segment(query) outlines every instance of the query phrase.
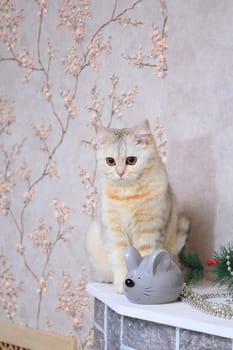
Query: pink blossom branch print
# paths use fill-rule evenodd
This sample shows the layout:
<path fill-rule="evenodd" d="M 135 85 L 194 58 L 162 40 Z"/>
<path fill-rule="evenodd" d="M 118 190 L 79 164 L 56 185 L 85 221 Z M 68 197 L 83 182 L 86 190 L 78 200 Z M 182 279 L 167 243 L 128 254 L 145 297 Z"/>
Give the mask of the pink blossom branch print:
<path fill-rule="evenodd" d="M 10 0 L 0 0 L 0 68 L 11 67 L 15 70 L 14 82 L 23 95 L 33 97 L 34 109 L 29 109 L 26 104 L 21 110 L 17 94 L 14 102 L 3 94 L 0 99 L 0 215 L 8 222 L 16 256 L 22 264 L 23 272 L 19 283 L 14 275 L 13 270 L 3 253 L 0 254 L 0 305 L 6 312 L 10 320 L 14 323 L 24 284 L 31 283 L 35 304 L 31 311 L 29 324 L 42 328 L 45 302 L 53 285 L 58 286 L 57 280 L 58 276 L 54 260 L 61 246 L 67 250 L 69 239 L 77 239 L 77 247 L 82 241 L 82 237 L 74 235 L 79 231 L 79 224 L 72 219 L 81 215 L 64 200 L 55 197 L 62 197 L 61 179 L 72 193 L 65 168 L 61 170 L 61 157 L 67 154 L 76 152 L 71 131 L 76 127 L 80 138 L 82 125 L 87 123 L 90 130 L 97 123 L 111 128 L 114 122 L 124 117 L 126 111 L 134 105 L 138 87 L 120 89 L 123 84 L 119 74 L 110 74 L 110 90 L 100 93 L 99 82 L 96 72 L 101 70 L 103 63 L 103 57 L 110 57 L 114 48 L 112 36 L 109 29 L 117 27 L 124 31 L 137 30 L 143 26 L 143 22 L 133 17 L 134 12 L 144 0 L 127 1 L 127 4 L 113 0 L 101 22 L 95 21 L 90 0 L 61 0 L 57 2 L 49 2 L 45 0 L 34 0 L 34 2 L 14 2 Z M 87 350 L 92 348 L 92 330 L 86 330 L 84 325 L 89 309 L 89 302 L 86 291 L 86 272 L 82 271 L 77 283 L 73 283 L 74 277 L 69 273 L 64 271 L 61 291 L 56 290 L 58 301 L 58 311 L 62 311 L 71 319 L 73 331 L 80 341 L 79 348 Z M 83 213 L 93 219 L 98 200 L 96 181 L 96 162 L 89 170 L 78 164 L 79 174 L 78 180 L 86 192 Z M 164 29 L 152 41 L 155 48 L 154 57 L 158 62 L 160 53 L 165 53 L 166 24 L 164 19 Z M 91 100 L 87 107 L 83 101 L 83 87 L 89 74 L 93 78 L 89 85 Z M 94 150 L 96 146 L 94 136 L 87 139 L 81 135 L 82 143 Z M 25 35 L 23 25 L 32 18 L 36 21 L 33 30 Z M 34 158 L 27 157 L 32 145 Z M 64 46 L 60 39 L 63 35 L 68 39 Z M 160 132 L 160 149 L 165 145 Z M 25 122 L 24 110 L 30 114 Z M 40 192 L 46 187 L 43 200 Z M 50 187 L 55 189 L 56 194 L 50 193 Z M 52 327 L 52 318 L 46 321 Z M 19 10 L 20 6 L 25 6 L 26 10 Z"/>
<path fill-rule="evenodd" d="M 84 325 L 86 312 L 90 310 L 89 297 L 86 288 L 87 278 L 85 270 L 82 270 L 79 282 L 75 285 L 73 285 L 71 277 L 69 273 L 65 272 L 63 274 L 63 279 L 61 291 L 59 294 L 58 301 L 57 311 L 64 312 L 71 318 L 72 326 L 73 330 L 79 335 L 78 340 L 78 345 L 81 350 L 87 349 L 87 350 L 92 348 L 93 343 L 92 331 L 89 332 L 84 339 L 80 332 Z"/>
<path fill-rule="evenodd" d="M 15 48 L 17 40 L 18 28 L 21 21 L 22 21 L 23 15 L 22 11 L 17 12 L 12 2 L 11 1 L 7 1 L 1 0 L 0 7 L 0 39 L 4 44 L 8 51 L 9 51 Z"/>
<path fill-rule="evenodd" d="M 47 9 L 43 1 L 39 5 L 39 27 L 37 39 L 37 58 L 39 65 L 39 70 L 43 75 L 45 79 L 45 84 L 42 88 L 42 92 L 51 107 L 52 113 L 61 129 L 61 135 L 57 143 L 51 148 L 48 147 L 47 140 L 51 131 L 51 126 L 47 127 L 44 125 L 38 128 L 33 126 L 35 134 L 41 141 L 41 150 L 46 153 L 48 158 L 41 173 L 36 179 L 32 180 L 31 175 L 31 170 L 27 163 L 23 161 L 18 171 L 18 175 L 26 184 L 26 190 L 23 195 L 23 202 L 22 207 L 18 216 L 15 214 L 11 204 L 10 196 L 15 186 L 13 178 L 16 174 L 11 172 L 16 154 L 20 155 L 15 144 L 10 152 L 2 148 L 2 152 L 4 156 L 5 170 L 1 177 L 1 211 L 6 214 L 9 213 L 16 227 L 19 234 L 19 243 L 17 243 L 17 252 L 22 255 L 25 267 L 38 285 L 38 304 L 36 320 L 37 327 L 39 327 L 40 310 L 43 295 L 46 291 L 46 285 L 52 274 L 48 272 L 48 266 L 51 255 L 58 241 L 67 241 L 67 233 L 72 232 L 73 228 L 65 225 L 65 221 L 69 218 L 70 212 L 70 208 L 65 204 L 54 203 L 56 207 L 55 213 L 55 217 L 58 227 L 57 235 L 54 241 L 48 241 L 48 230 L 44 225 L 41 218 L 37 230 L 34 230 L 30 237 L 33 245 L 44 248 L 42 250 L 46 257 L 42 270 L 41 276 L 36 273 L 32 263 L 28 258 L 25 245 L 25 218 L 27 209 L 32 201 L 36 189 L 40 183 L 46 176 L 57 177 L 56 163 L 53 159 L 57 151 L 61 145 L 68 128 L 72 113 L 68 113 L 66 120 L 64 124 L 57 112 L 50 89 L 49 73 L 53 56 L 53 49 L 49 42 L 48 56 L 49 56 L 47 68 L 43 63 L 41 57 L 41 35 L 44 13 Z M 7 34 L 3 38 L 3 40 L 12 55 L 11 60 L 32 71 L 33 66 L 26 57 L 26 53 L 18 55 L 15 52 L 17 37 L 11 38 L 11 34 Z M 15 120 L 10 115 L 11 110 L 6 110 L 6 101 L 1 97 L 1 118 L 2 132 L 9 133 L 9 126 Z M 3 17 L 7 21 L 2 24 L 6 24 L 6 28 L 12 24 L 18 26 L 22 16 L 17 15 L 14 23 L 12 19 L 13 15 L 9 16 L 7 12 L 16 13 L 15 9 L 10 1 L 5 1 L 1 8 L 4 13 Z M 7 58 L 0 61 L 10 61 Z M 4 32 L 5 28 L 1 28 Z"/>
<path fill-rule="evenodd" d="M 152 32 L 150 36 L 151 46 L 150 53 L 148 54 L 144 53 L 144 50 L 142 46 L 139 46 L 137 53 L 133 56 L 124 54 L 123 57 L 130 63 L 140 68 L 153 68 L 154 71 L 157 77 L 166 77 L 167 71 L 167 24 L 168 16 L 167 11 L 166 0 L 160 0 L 161 13 L 163 20 L 162 28 L 161 29 L 153 22 L 152 28 Z"/>
<path fill-rule="evenodd" d="M 40 68 L 35 66 L 29 52 L 24 48 L 20 51 L 17 52 L 16 49 L 18 38 L 19 27 L 23 19 L 23 10 L 17 12 L 11 0 L 1 0 L 0 5 L 0 42 L 2 42 L 10 56 L 0 56 L 0 62 L 5 62 L 9 61 L 16 62 L 20 67 L 24 68 L 25 72 L 25 81 L 29 81 L 31 79 L 32 71 L 40 71 Z"/>
<path fill-rule="evenodd" d="M 3 134 L 10 134 L 10 129 L 11 125 L 15 122 L 15 117 L 13 116 L 13 112 L 12 108 L 8 106 L 8 101 L 2 96 L 0 96 L 0 135 Z"/>
<path fill-rule="evenodd" d="M 38 287 L 37 292 L 39 296 L 36 319 L 37 321 L 37 327 L 39 327 L 39 322 L 42 300 L 44 294 L 47 290 L 48 282 L 52 279 L 54 274 L 54 270 L 49 267 L 50 258 L 56 246 L 60 242 L 68 242 L 67 234 L 72 232 L 75 228 L 71 226 L 66 226 L 66 223 L 70 216 L 72 209 L 65 203 L 60 203 L 56 200 L 54 200 L 54 204 L 55 208 L 54 216 L 57 222 L 57 231 L 56 236 L 54 240 L 50 240 L 49 234 L 52 229 L 51 227 L 47 227 L 43 220 L 44 219 L 40 219 L 37 229 L 33 231 L 33 233 L 29 235 L 33 244 L 34 245 L 41 248 L 45 256 L 45 260 L 40 277 L 38 279 Z"/>
<path fill-rule="evenodd" d="M 12 267 L 12 266 L 8 265 L 7 259 L 3 252 L 0 252 L 0 306 L 6 313 L 9 319 L 13 322 L 17 309 L 17 300 L 22 291 L 22 286 L 16 281 Z"/>
<path fill-rule="evenodd" d="M 97 190 L 95 186 L 95 170 L 93 176 L 88 173 L 84 168 L 80 167 L 80 175 L 82 179 L 82 184 L 84 188 L 87 192 L 86 200 L 84 205 L 83 206 L 83 213 L 93 218 L 94 216 L 94 209 L 96 208 L 98 201 L 97 194 Z"/>
<path fill-rule="evenodd" d="M 5 164 L 4 165 L 0 172 L 0 213 L 4 214 L 5 215 L 7 214 L 10 208 L 11 202 L 11 196 L 15 187 L 15 183 L 14 180 L 15 174 L 12 168 L 16 157 L 20 155 L 25 140 L 23 140 L 20 145 L 16 144 L 12 145 L 9 150 L 5 148 L 3 144 L 0 144 L 0 150 L 2 158 L 2 164 Z M 8 131 L 8 134 L 10 134 L 10 131 Z"/>
<path fill-rule="evenodd" d="M 155 135 L 156 145 L 159 152 L 159 154 L 163 162 L 166 163 L 166 158 L 167 150 L 166 145 L 167 147 L 167 140 L 166 140 L 164 135 L 165 133 L 165 127 L 160 124 L 160 120 L 158 119 L 157 118 L 155 125 Z"/>

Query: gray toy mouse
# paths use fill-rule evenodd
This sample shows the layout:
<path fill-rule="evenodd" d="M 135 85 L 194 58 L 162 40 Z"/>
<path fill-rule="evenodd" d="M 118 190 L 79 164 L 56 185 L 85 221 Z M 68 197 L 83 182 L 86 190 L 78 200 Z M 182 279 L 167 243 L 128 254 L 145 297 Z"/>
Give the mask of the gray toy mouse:
<path fill-rule="evenodd" d="M 139 304 L 158 304 L 169 303 L 177 300 L 180 295 L 183 285 L 183 274 L 179 268 L 171 259 L 169 254 L 166 250 L 160 249 L 155 250 L 149 255 L 142 258 L 138 251 L 132 246 L 130 246 L 125 249 L 125 260 L 128 272 L 124 282 L 124 289 L 126 297 L 132 302 Z"/>

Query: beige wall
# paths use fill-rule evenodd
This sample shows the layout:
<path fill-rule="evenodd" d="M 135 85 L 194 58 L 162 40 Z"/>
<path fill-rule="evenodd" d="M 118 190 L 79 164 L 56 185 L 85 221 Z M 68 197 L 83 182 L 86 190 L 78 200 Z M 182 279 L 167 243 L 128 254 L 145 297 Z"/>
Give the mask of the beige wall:
<path fill-rule="evenodd" d="M 166 118 L 168 145 L 168 169 L 178 196 L 181 208 L 188 213 L 192 221 L 191 247 L 199 252 L 204 259 L 210 256 L 215 248 L 228 244 L 233 239 L 233 223 L 232 219 L 233 207 L 232 193 L 233 181 L 233 169 L 232 165 L 233 151 L 232 143 L 233 137 L 233 126 L 232 109 L 233 105 L 232 70 L 233 65 L 232 56 L 232 25 L 233 5 L 231 1 L 220 2 L 216 1 L 184 1 L 179 7 L 176 2 L 169 2 L 169 72 L 167 79 L 168 112 Z"/>
<path fill-rule="evenodd" d="M 73 1 L 30 1 L 0 2 L 3 9 L 3 3 L 7 4 L 0 13 L 0 78 L 0 114 L 1 145 L 0 154 L 0 298 L 1 318 L 7 318 L 39 328 L 50 328 L 63 333 L 71 332 L 83 341 L 82 349 L 89 347 L 85 344 L 91 324 L 91 315 L 84 290 L 86 273 L 81 270 L 87 266 L 87 256 L 84 248 L 85 232 L 92 219 L 93 209 L 97 199 L 96 190 L 99 180 L 95 176 L 95 157 L 91 144 L 94 133 L 91 121 L 98 117 L 104 125 L 110 124 L 115 127 L 130 126 L 148 117 L 156 135 L 156 120 L 167 129 L 162 135 L 162 141 L 167 140 L 167 167 L 181 209 L 189 215 L 193 224 L 190 242 L 191 248 L 197 250 L 205 260 L 215 248 L 230 241 L 232 234 L 232 129 L 232 24 L 233 6 L 231 1 L 171 1 L 167 2 L 169 17 L 169 28 L 167 32 L 166 1 L 93 1 L 81 0 L 82 8 L 72 8 Z M 74 21 L 73 12 L 78 16 Z M 167 53 L 167 34 L 169 35 Z M 166 63 L 168 54 L 168 72 Z"/>

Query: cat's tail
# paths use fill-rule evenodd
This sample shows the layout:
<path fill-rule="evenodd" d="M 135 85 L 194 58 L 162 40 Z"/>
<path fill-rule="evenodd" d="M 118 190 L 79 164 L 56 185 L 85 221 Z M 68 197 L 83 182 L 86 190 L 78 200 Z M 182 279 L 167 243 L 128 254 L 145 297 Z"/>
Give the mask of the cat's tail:
<path fill-rule="evenodd" d="M 178 220 L 178 231 L 176 243 L 173 249 L 172 253 L 176 256 L 177 256 L 180 254 L 184 247 L 188 239 L 188 238 L 190 231 L 190 225 L 191 227 L 190 220 L 184 215 L 179 215 Z"/>
<path fill-rule="evenodd" d="M 112 282 L 113 280 L 112 273 L 109 263 L 107 255 L 102 241 L 101 232 L 101 225 L 97 221 L 93 221 L 88 230 L 86 240 L 86 246 L 90 261 L 91 265 L 92 274 L 95 281 L 102 282 Z"/>

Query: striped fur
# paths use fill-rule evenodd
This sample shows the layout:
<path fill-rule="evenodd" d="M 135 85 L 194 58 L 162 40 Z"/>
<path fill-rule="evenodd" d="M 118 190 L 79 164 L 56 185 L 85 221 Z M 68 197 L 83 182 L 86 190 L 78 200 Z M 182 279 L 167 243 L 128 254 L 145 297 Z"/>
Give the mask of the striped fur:
<path fill-rule="evenodd" d="M 143 256 L 148 254 L 156 248 L 166 248 L 172 255 L 177 256 L 185 244 L 188 235 L 189 221 L 184 217 L 178 217 L 173 193 L 169 184 L 166 171 L 156 149 L 155 142 L 149 128 L 149 124 L 146 120 L 143 124 L 129 129 L 112 129 L 100 128 L 97 132 L 97 157 L 99 170 L 102 175 L 102 196 L 101 217 L 99 221 L 92 224 L 89 230 L 87 240 L 87 247 L 95 269 L 100 271 L 98 280 L 113 282 L 117 291 L 121 293 L 123 289 L 123 280 L 126 274 L 126 268 L 123 256 L 124 247 L 132 244 Z M 137 157 L 136 165 L 126 165 L 126 157 Z M 107 156 L 114 159 L 115 165 L 108 165 L 106 161 Z"/>

